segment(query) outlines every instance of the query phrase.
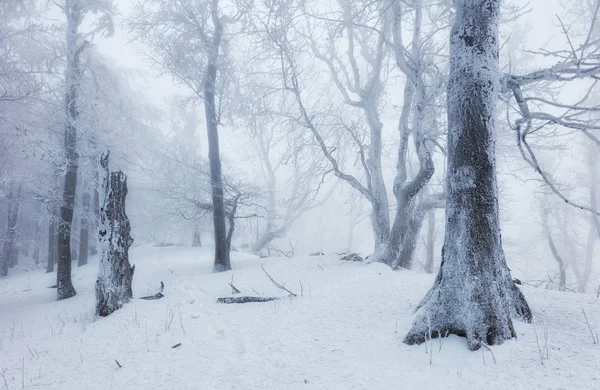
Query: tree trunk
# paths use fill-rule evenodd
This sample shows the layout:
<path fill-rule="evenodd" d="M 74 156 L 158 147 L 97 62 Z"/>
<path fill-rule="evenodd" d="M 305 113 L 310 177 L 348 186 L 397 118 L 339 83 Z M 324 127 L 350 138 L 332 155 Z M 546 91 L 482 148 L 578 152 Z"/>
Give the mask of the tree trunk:
<path fill-rule="evenodd" d="M 201 235 L 198 225 L 196 225 L 194 230 L 193 237 L 192 246 L 195 247 L 200 247 L 202 246 Z"/>
<path fill-rule="evenodd" d="M 32 255 L 35 265 L 38 266 L 40 262 L 40 250 L 42 246 L 42 232 L 41 219 L 40 219 L 42 207 L 40 202 L 36 202 L 34 209 L 35 214 L 33 220 L 33 253 Z"/>
<path fill-rule="evenodd" d="M 88 251 L 89 244 L 90 208 L 90 203 L 91 199 L 89 191 L 84 191 L 82 195 L 82 213 L 80 217 L 80 225 L 81 223 L 79 240 L 80 244 L 79 249 L 78 266 L 87 265 L 89 249 Z"/>
<path fill-rule="evenodd" d="M 92 204 L 93 214 L 92 222 L 88 228 L 88 230 L 97 230 L 99 223 L 100 216 L 99 191 L 100 184 L 99 173 L 99 169 L 94 169 L 94 174 L 92 194 L 93 206 Z M 98 242 L 94 239 L 90 244 L 89 251 L 89 255 L 96 255 L 98 252 Z"/>
<path fill-rule="evenodd" d="M 559 291 L 566 291 L 566 264 L 559 252 L 555 244 L 550 228 L 548 220 L 549 208 L 544 206 L 542 209 L 542 218 L 543 230 L 549 245 L 552 254 L 554 258 L 557 262 L 559 270 Z"/>
<path fill-rule="evenodd" d="M 428 212 L 428 217 L 427 244 L 426 253 L 427 251 L 425 267 L 425 273 L 432 274 L 434 269 L 435 231 L 436 224 L 435 217 L 435 210 L 433 209 Z"/>
<path fill-rule="evenodd" d="M 58 257 L 57 245 L 58 243 L 57 228 L 57 223 L 56 206 L 51 206 L 50 215 L 48 221 L 48 245 L 47 264 L 46 273 L 50 273 L 54 271 L 54 265 L 57 261 Z"/>
<path fill-rule="evenodd" d="M 77 47 L 78 28 L 81 16 L 81 10 L 69 7 L 67 18 L 68 22 L 66 36 L 67 50 L 66 95 L 65 105 L 67 124 L 66 122 L 64 142 L 66 170 L 64 182 L 62 201 L 60 212 L 60 220 L 58 226 L 58 248 L 59 256 L 57 268 L 57 299 L 62 300 L 76 295 L 71 278 L 71 232 L 73 220 L 77 181 L 78 162 L 77 143 L 77 119 L 79 115 L 77 89 L 77 81 L 79 74 L 79 56 L 83 47 Z"/>
<path fill-rule="evenodd" d="M 481 344 L 499 344 L 516 336 L 511 317 L 517 316 L 531 322 L 531 311 L 523 295 L 513 281 L 506 263 L 501 241 L 494 139 L 494 124 L 500 80 L 498 53 L 498 39 L 500 0 L 455 0 L 456 15 L 450 38 L 450 72 L 448 88 L 448 162 L 446 180 L 446 216 L 447 220 L 441 266 L 433 286 L 418 306 L 416 316 L 411 329 L 403 341 L 408 344 L 424 343 L 430 337 L 442 337 L 448 333 L 466 337 L 471 351 L 480 348 Z"/>
<path fill-rule="evenodd" d="M 233 234 L 235 230 L 235 217 L 237 210 L 238 202 L 241 196 L 242 195 L 236 195 L 236 196 L 233 200 L 232 206 L 230 211 L 228 215 L 228 220 L 229 224 L 227 234 L 227 241 L 228 251 L 232 250 L 231 249 L 231 245 Z"/>
<path fill-rule="evenodd" d="M 6 253 L 5 255 L 8 259 L 9 265 L 12 268 L 18 264 L 19 254 L 19 249 L 17 245 L 17 224 L 19 217 L 19 213 L 21 197 L 21 186 L 19 183 L 18 187 L 16 197 L 14 193 L 14 184 L 11 188 L 9 195 L 9 202 L 7 230 L 7 236 L 5 249 Z"/>
<path fill-rule="evenodd" d="M 0 253 L 0 276 L 7 276 L 9 268 L 12 268 L 19 261 L 14 258 L 18 258 L 18 249 L 16 246 L 16 226 L 18 218 L 19 204 L 21 186 L 18 187 L 17 194 L 15 194 L 15 184 L 13 183 L 10 188 L 8 196 L 7 218 L 6 233 L 3 242 L 2 253 Z"/>
<path fill-rule="evenodd" d="M 226 218 L 224 204 L 224 195 L 219 147 L 218 128 L 218 124 L 215 100 L 215 95 L 218 67 L 219 48 L 221 39 L 222 28 L 217 16 L 213 16 L 216 27 L 209 55 L 209 59 L 205 75 L 204 84 L 204 101 L 208 141 L 210 171 L 212 192 L 213 213 L 215 252 L 213 272 L 219 272 L 226 271 L 231 269 L 227 239 L 226 224 Z M 216 15 L 217 10 L 213 8 L 212 12 Z M 217 7 L 213 3 L 212 7 Z"/>
<path fill-rule="evenodd" d="M 420 205 L 415 205 L 408 220 L 407 227 L 398 255 L 396 267 L 401 268 L 410 269 L 412 266 L 414 254 L 416 249 L 418 240 L 425 216 L 428 210 L 424 210 Z"/>
<path fill-rule="evenodd" d="M 102 251 L 98 278 L 96 284 L 96 314 L 100 316 L 107 316 L 120 308 L 132 298 L 132 286 L 133 268 L 129 264 L 128 251 L 133 241 L 130 235 L 130 224 L 125 211 L 125 203 L 127 192 L 127 178 L 121 171 L 109 173 L 108 166 L 108 153 L 101 158 L 102 166 L 106 170 L 105 186 L 104 190 L 105 196 L 103 206 L 101 210 L 101 217 L 99 233 Z"/>

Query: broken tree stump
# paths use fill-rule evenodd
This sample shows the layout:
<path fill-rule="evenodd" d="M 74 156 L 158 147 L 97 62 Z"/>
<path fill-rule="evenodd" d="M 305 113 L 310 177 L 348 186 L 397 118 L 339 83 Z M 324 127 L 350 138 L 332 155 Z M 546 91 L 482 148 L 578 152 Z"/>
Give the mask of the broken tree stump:
<path fill-rule="evenodd" d="M 96 284 L 96 314 L 100 316 L 107 316 L 120 308 L 132 298 L 132 279 L 134 268 L 129 264 L 128 251 L 133 241 L 130 235 L 130 224 L 125 211 L 125 201 L 127 193 L 127 176 L 122 172 L 109 172 L 108 163 L 109 152 L 101 155 L 100 164 L 104 171 L 104 202 L 100 212 L 99 241 L 102 250 L 98 278 Z"/>

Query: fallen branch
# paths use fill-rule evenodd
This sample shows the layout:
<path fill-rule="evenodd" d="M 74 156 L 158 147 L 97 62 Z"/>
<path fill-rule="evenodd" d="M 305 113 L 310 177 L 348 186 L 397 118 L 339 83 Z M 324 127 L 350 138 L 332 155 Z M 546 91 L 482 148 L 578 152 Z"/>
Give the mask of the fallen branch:
<path fill-rule="evenodd" d="M 583 314 L 587 325 L 592 337 L 593 343 L 594 344 L 599 344 L 599 341 L 597 337 L 597 334 L 595 335 L 593 330 L 588 320 L 586 313 L 584 309 L 582 309 Z"/>
<path fill-rule="evenodd" d="M 222 297 L 217 299 L 217 303 L 227 304 L 242 303 L 251 303 L 256 302 L 256 303 L 273 301 L 279 299 L 274 297 L 266 297 L 242 296 L 240 297 Z"/>
<path fill-rule="evenodd" d="M 287 292 L 292 296 L 296 297 L 297 295 L 286 288 L 282 285 L 276 282 L 267 272 L 264 268 L 263 264 L 261 264 L 261 267 L 263 271 L 274 285 L 278 288 L 283 290 Z"/>

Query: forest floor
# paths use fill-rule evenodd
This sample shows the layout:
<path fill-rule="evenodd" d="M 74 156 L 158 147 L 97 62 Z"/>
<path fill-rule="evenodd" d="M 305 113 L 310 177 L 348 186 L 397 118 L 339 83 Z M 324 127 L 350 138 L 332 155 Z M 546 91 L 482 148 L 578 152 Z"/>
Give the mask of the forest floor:
<path fill-rule="evenodd" d="M 518 339 L 487 350 L 468 352 L 465 340 L 454 336 L 419 346 L 405 346 L 401 340 L 411 325 L 413 309 L 433 282 L 433 276 L 404 271 L 394 272 L 382 264 L 347 263 L 330 256 L 262 259 L 242 253 L 233 253 L 233 272 L 211 274 L 212 248 L 161 248 L 142 246 L 131 250 L 131 262 L 135 264 L 134 297 L 156 294 L 163 280 L 165 298 L 153 301 L 135 299 L 107 318 L 94 319 L 94 286 L 97 273 L 97 260 L 73 270 L 76 297 L 60 302 L 55 301 L 55 274 L 45 274 L 43 270 L 21 271 L 0 281 L 0 389 L 374 389 L 600 389 L 600 345 L 594 344 L 583 314 L 584 309 L 593 331 L 600 333 L 600 300 L 593 295 L 555 292 L 523 286 L 524 292 L 534 312 L 535 324 L 515 323 Z M 216 298 L 231 295 L 231 277 L 234 284 L 245 295 L 277 296 L 279 300 L 265 303 L 217 304 Z M 261 263 L 273 278 L 298 295 L 292 299 L 272 284 L 261 268 Z"/>

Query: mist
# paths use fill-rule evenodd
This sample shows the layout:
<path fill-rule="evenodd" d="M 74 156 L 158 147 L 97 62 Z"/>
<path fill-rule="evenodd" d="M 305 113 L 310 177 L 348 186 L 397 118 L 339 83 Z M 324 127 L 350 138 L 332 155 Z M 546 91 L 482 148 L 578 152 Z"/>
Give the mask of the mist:
<path fill-rule="evenodd" d="M 357 305 L 391 304 L 395 314 L 372 312 L 379 325 L 353 320 L 358 327 L 386 326 L 387 344 L 401 344 L 402 360 L 418 345 L 428 345 L 426 366 L 441 358 L 434 354 L 431 339 L 465 339 L 467 350 L 485 349 L 505 365 L 520 351 L 512 343 L 495 356 L 490 347 L 521 336 L 534 351 L 533 387 L 545 385 L 537 366 L 554 365 L 548 353 L 548 328 L 557 335 L 552 348 L 585 349 L 571 335 L 591 332 L 592 345 L 598 346 L 600 279 L 600 0 L 509 1 L 505 0 L 408 1 L 316 0 L 2 0 L 0 7 L 0 305 L 0 338 L 13 334 L 0 362 L 5 387 L 75 385 L 69 379 L 41 380 L 42 358 L 30 351 L 27 364 L 40 368 L 39 379 L 25 379 L 25 359 L 18 348 L 41 339 L 51 351 L 56 334 L 31 329 L 14 339 L 16 318 L 47 319 L 62 301 L 74 323 L 60 317 L 68 343 L 75 343 L 77 324 L 90 324 L 100 336 L 116 330 L 115 316 L 135 315 L 135 328 L 145 328 L 144 354 L 151 354 L 147 327 L 153 318 L 171 317 L 151 338 L 185 346 L 170 330 L 177 309 L 182 340 L 196 335 L 184 322 L 216 328 L 203 359 L 239 359 L 246 341 L 237 338 L 235 352 L 219 352 L 220 327 L 194 320 L 222 314 L 214 302 L 265 305 L 284 299 L 314 313 L 305 326 L 331 326 L 351 314 L 338 307 L 310 303 L 312 297 L 345 301 L 364 283 Z M 246 371 L 232 380 L 219 376 L 192 384 L 188 374 L 167 388 L 283 388 L 296 386 L 276 381 L 262 383 Z M 316 366 L 292 362 L 316 377 L 294 379 L 325 388 L 354 388 L 370 378 L 339 373 L 329 382 Z M 436 375 L 456 369 L 450 362 L 465 346 L 453 340 Z M 295 338 L 284 325 L 296 320 L 291 307 L 271 337 Z M 366 388 L 395 388 L 394 377 L 383 375 Z M 241 318 L 278 320 L 277 305 L 274 314 L 238 312 Z M 298 335 L 309 361 L 323 351 Z M 365 354 L 377 345 L 364 343 L 351 353 Z M 591 381 L 563 386 L 592 386 L 590 371 L 577 372 Z M 567 310 L 581 317 L 566 324 Z M 257 345 L 253 350 L 257 355 L 270 353 Z M 232 319 L 236 335 L 244 327 Z M 89 371 L 102 363 L 91 358 Z M 119 372 L 127 370 L 127 364 L 117 361 Z M 206 312 L 192 307 L 197 298 Z M 312 322 L 328 311 L 321 325 Z M 385 360 L 394 363 L 392 346 Z M 264 375 L 281 377 L 275 368 Z M 85 379 L 88 388 L 102 387 Z M 540 344 L 540 328 L 547 339 Z M 116 343 L 106 351 L 120 351 Z"/>

